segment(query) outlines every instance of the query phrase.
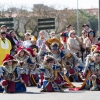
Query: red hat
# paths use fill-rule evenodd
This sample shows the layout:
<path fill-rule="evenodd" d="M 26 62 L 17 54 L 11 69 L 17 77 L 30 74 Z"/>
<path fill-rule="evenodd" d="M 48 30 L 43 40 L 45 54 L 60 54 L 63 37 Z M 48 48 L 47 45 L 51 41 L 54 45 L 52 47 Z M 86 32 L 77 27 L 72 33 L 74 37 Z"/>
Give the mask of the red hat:
<path fill-rule="evenodd" d="M 17 62 L 11 55 L 7 54 L 6 55 L 3 61 L 2 60 L 3 65 L 8 62 L 11 61 L 17 63 Z"/>
<path fill-rule="evenodd" d="M 27 48 L 27 51 L 30 52 L 30 53 L 32 56 L 33 57 L 37 56 L 36 55 L 34 51 L 30 48 Z"/>
<path fill-rule="evenodd" d="M 94 45 L 98 47 L 96 47 L 94 52 L 100 53 L 100 44 L 96 44 Z"/>
<path fill-rule="evenodd" d="M 22 51 L 26 52 L 28 54 L 30 52 L 26 51 L 28 50 L 22 47 L 19 47 L 17 51 L 17 55 L 18 54 Z"/>

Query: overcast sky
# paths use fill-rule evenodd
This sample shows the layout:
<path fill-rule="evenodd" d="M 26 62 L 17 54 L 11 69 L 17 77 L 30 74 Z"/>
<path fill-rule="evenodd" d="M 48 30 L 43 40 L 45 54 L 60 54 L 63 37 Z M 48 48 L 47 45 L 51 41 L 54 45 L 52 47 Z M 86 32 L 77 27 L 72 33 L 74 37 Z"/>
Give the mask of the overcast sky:
<path fill-rule="evenodd" d="M 42 4 L 55 7 L 55 8 L 59 9 L 68 8 L 66 7 L 71 8 L 77 8 L 77 0 L 0 0 L 0 5 L 4 5 L 5 9 L 6 8 L 10 6 L 20 7 L 21 6 L 26 6 L 28 8 L 32 8 L 33 4 Z M 98 4 L 99 0 L 78 0 L 78 4 L 79 8 L 98 8 L 99 4 L 99 2 Z"/>

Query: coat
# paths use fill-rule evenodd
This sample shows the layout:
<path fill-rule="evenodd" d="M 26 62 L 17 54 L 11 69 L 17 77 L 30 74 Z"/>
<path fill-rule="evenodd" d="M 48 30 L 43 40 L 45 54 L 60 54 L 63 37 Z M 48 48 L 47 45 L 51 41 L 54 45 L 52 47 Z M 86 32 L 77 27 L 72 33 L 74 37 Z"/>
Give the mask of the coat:
<path fill-rule="evenodd" d="M 67 43 L 67 45 L 68 49 L 75 53 L 81 52 L 80 51 L 80 43 L 75 39 L 77 38 L 73 38 L 69 37 Z"/>

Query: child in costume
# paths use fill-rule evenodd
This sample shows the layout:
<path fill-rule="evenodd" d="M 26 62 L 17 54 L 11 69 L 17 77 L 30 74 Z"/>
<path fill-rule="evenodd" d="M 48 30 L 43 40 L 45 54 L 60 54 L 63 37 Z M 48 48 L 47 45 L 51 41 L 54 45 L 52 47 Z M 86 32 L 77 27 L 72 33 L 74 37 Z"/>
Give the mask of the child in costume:
<path fill-rule="evenodd" d="M 37 60 L 37 56 L 36 52 L 32 49 L 31 48 L 27 48 L 27 51 L 30 52 L 31 56 L 31 59 L 29 63 L 28 61 L 29 67 L 28 65 L 30 76 L 31 85 L 36 85 L 37 87 L 37 83 L 39 82 L 39 75 L 40 73 L 38 69 L 37 70 L 38 66 L 37 62 L 38 64 Z"/>
<path fill-rule="evenodd" d="M 54 71 L 59 69 L 61 67 L 57 65 L 56 61 L 52 56 L 48 55 L 46 56 L 45 57 L 43 63 L 43 64 L 40 69 L 43 73 L 44 71 L 44 78 L 41 92 L 49 92 L 58 91 L 62 91 L 62 87 L 61 89 L 60 84 L 58 84 L 55 82 L 56 76 L 54 72 Z"/>
<path fill-rule="evenodd" d="M 21 76 L 18 76 L 17 67 L 16 67 L 18 62 L 11 56 L 10 56 L 8 53 L 3 61 L 3 64 L 0 68 L 0 73 L 1 77 L 0 81 L 1 85 L 4 90 L 3 93 L 11 93 L 18 92 L 22 92 L 26 91 L 26 89 L 24 81 L 23 81 Z"/>
<path fill-rule="evenodd" d="M 90 76 L 87 81 L 86 84 L 85 88 L 86 86 L 86 89 L 90 89 L 92 91 L 98 90 L 100 87 L 99 88 L 100 84 L 100 53 L 94 53 L 92 57 L 89 57 L 84 70 L 84 74 L 83 72 L 84 75 L 89 73 L 90 71 Z"/>
<path fill-rule="evenodd" d="M 31 43 L 33 44 L 29 47 L 35 51 L 33 52 L 37 52 L 38 54 L 38 46 L 36 46 L 36 39 L 33 35 L 31 38 Z"/>
<path fill-rule="evenodd" d="M 31 55 L 25 48 L 19 47 L 18 50 L 17 54 L 13 57 L 16 58 L 17 62 L 18 60 L 17 70 L 19 74 L 20 76 L 21 74 L 22 79 L 23 79 L 27 86 L 28 86 L 32 85 L 30 84 L 30 65 L 32 65 L 33 65 L 35 61 L 32 57 Z M 32 69 L 33 66 L 31 66 Z"/>

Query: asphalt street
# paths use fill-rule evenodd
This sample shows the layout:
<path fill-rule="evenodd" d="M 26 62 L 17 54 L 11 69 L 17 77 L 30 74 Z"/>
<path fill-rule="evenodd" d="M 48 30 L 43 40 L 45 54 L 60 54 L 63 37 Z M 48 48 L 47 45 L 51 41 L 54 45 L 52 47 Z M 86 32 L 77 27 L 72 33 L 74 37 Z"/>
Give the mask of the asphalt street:
<path fill-rule="evenodd" d="M 64 92 L 41 92 L 39 91 L 41 90 L 36 87 L 28 87 L 27 90 L 28 91 L 24 93 L 20 93 L 6 94 L 0 93 L 0 100 L 100 100 L 100 91 L 88 91 L 84 90 L 80 91 L 70 91 L 67 89 L 64 90 Z M 77 87 L 77 84 L 79 87 L 80 83 L 74 83 Z"/>

